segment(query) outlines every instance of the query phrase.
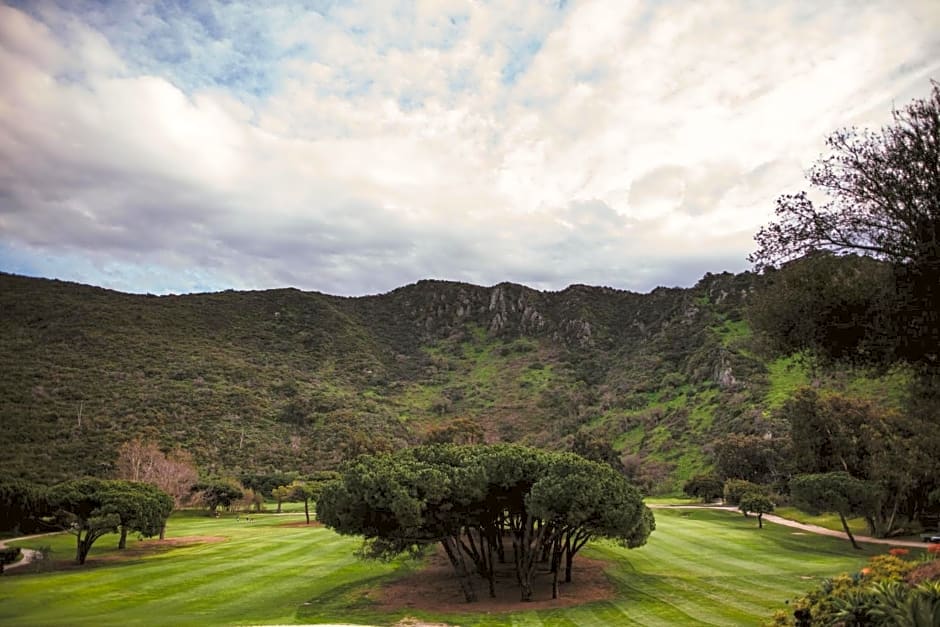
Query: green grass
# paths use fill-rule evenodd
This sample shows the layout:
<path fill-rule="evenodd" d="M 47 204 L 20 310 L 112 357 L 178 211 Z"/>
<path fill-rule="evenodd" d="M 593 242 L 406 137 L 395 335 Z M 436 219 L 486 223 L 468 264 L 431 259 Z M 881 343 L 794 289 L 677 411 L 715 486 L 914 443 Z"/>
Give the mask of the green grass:
<path fill-rule="evenodd" d="M 182 547 L 128 561 L 107 561 L 117 537 L 107 536 L 99 541 L 86 568 L 5 577 L 0 583 L 0 623 L 21 625 L 238 624 L 345 622 L 392 624 L 406 613 L 381 613 L 372 608 L 365 592 L 386 579 L 410 571 L 410 564 L 363 562 L 352 556 L 359 543 L 321 528 L 293 528 L 278 526 L 301 517 L 256 515 L 250 524 L 189 514 L 172 518 L 168 536 L 225 536 L 227 541 Z M 618 592 L 614 599 L 566 609 L 542 609 L 534 602 L 531 611 L 506 614 L 462 613 L 446 615 L 410 610 L 407 615 L 463 625 L 673 625 L 677 624 L 754 625 L 826 577 L 842 571 L 858 569 L 873 549 L 853 551 L 843 539 L 794 534 L 790 529 L 770 524 L 758 531 L 755 520 L 720 511 L 656 510 L 657 528 L 646 547 L 629 551 L 610 543 L 595 543 L 585 550 L 588 556 L 609 562 L 608 573 Z M 71 557 L 71 536 L 31 540 L 26 546 L 52 545 L 60 557 Z"/>
<path fill-rule="evenodd" d="M 801 362 L 799 356 L 792 356 L 784 358 L 780 358 L 767 364 L 770 386 L 765 399 L 767 407 L 771 409 L 776 409 L 782 406 L 785 401 L 789 399 L 796 390 L 809 384 L 810 382 L 809 372 L 805 364 Z"/>

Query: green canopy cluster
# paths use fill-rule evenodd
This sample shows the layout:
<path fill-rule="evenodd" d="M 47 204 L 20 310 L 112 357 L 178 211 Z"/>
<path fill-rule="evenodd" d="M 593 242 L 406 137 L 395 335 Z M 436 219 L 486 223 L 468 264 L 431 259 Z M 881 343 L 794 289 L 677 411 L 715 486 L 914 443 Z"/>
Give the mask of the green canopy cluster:
<path fill-rule="evenodd" d="M 557 597 L 559 574 L 564 564 L 566 581 L 571 581 L 573 556 L 592 538 L 609 538 L 631 548 L 643 545 L 656 525 L 652 513 L 643 503 L 641 493 L 610 466 L 584 459 L 571 453 L 554 453 L 516 445 L 429 445 L 381 455 L 361 456 L 346 466 L 339 479 L 325 486 L 316 507 L 319 520 L 339 533 L 365 536 L 367 550 L 374 556 L 390 556 L 439 542 L 450 559 L 467 602 L 475 601 L 474 572 L 488 582 L 490 596 L 495 596 L 495 564 L 513 562 L 523 601 L 532 600 L 532 580 L 540 563 L 553 574 L 553 598 Z"/>
<path fill-rule="evenodd" d="M 76 535 L 76 563 L 83 564 L 94 542 L 102 536 L 109 533 L 120 532 L 119 548 L 125 548 L 127 531 L 137 532 L 144 536 L 154 536 L 162 533 L 167 519 L 173 510 L 174 504 L 172 497 L 151 484 L 119 480 L 102 480 L 89 478 L 63 482 L 49 488 L 46 497 L 55 525 Z"/>

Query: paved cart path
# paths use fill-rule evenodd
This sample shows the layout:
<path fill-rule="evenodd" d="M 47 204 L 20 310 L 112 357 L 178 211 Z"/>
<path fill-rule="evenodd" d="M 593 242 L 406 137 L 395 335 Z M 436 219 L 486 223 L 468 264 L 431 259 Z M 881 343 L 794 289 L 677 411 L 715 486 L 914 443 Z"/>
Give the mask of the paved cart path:
<path fill-rule="evenodd" d="M 769 522 L 816 534 L 841 538 L 848 541 L 848 536 L 843 532 L 830 529 L 816 525 L 802 523 L 771 514 L 763 514 L 763 521 Z M 887 545 L 898 547 L 909 547 L 922 548 L 926 545 L 922 542 L 908 540 L 875 538 L 868 536 L 853 534 L 856 541 L 863 543 Z M 732 506 L 702 505 L 651 505 L 651 509 L 693 509 L 720 510 L 741 513 L 738 509 Z"/>

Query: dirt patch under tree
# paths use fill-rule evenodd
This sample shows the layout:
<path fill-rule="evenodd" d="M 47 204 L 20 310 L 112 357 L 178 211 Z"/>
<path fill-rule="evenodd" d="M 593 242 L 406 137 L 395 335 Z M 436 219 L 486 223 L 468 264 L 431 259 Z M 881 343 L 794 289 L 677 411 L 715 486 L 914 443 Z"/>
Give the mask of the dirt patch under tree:
<path fill-rule="evenodd" d="M 465 601 L 453 569 L 442 550 L 438 548 L 423 568 L 378 588 L 369 595 L 378 609 L 390 611 L 416 609 L 448 613 L 505 612 L 562 608 L 614 598 L 616 589 L 604 572 L 605 562 L 580 556 L 575 556 L 572 583 L 559 583 L 559 599 L 551 599 L 552 576 L 547 567 L 537 570 L 533 583 L 533 601 L 520 602 L 520 592 L 510 554 L 505 564 L 497 564 L 495 575 L 496 598 L 489 597 L 487 581 L 481 577 L 474 579 L 478 601 L 470 604 Z"/>

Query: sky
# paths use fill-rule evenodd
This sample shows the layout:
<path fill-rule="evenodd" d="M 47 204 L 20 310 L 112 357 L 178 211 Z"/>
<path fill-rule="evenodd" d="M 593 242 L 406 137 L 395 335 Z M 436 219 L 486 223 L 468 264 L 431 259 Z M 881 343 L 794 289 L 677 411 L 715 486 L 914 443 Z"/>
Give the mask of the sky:
<path fill-rule="evenodd" d="M 344 295 L 382 293 L 427 277 L 489 285 L 509 280 L 547 291 L 583 283 L 646 292 L 657 286 L 691 286 L 707 272 L 743 271 L 757 229 L 771 219 L 776 197 L 805 189 L 805 171 L 825 150 L 825 136 L 841 127 L 887 125 L 892 109 L 929 94 L 931 78 L 940 80 L 940 3 L 935 0 L 874 0 L 783 2 L 749 0 L 543 1 L 416 0 L 408 2 L 102 1 L 0 3 L 0 271 L 75 281 L 136 293 L 178 293 L 287 287 Z"/>

